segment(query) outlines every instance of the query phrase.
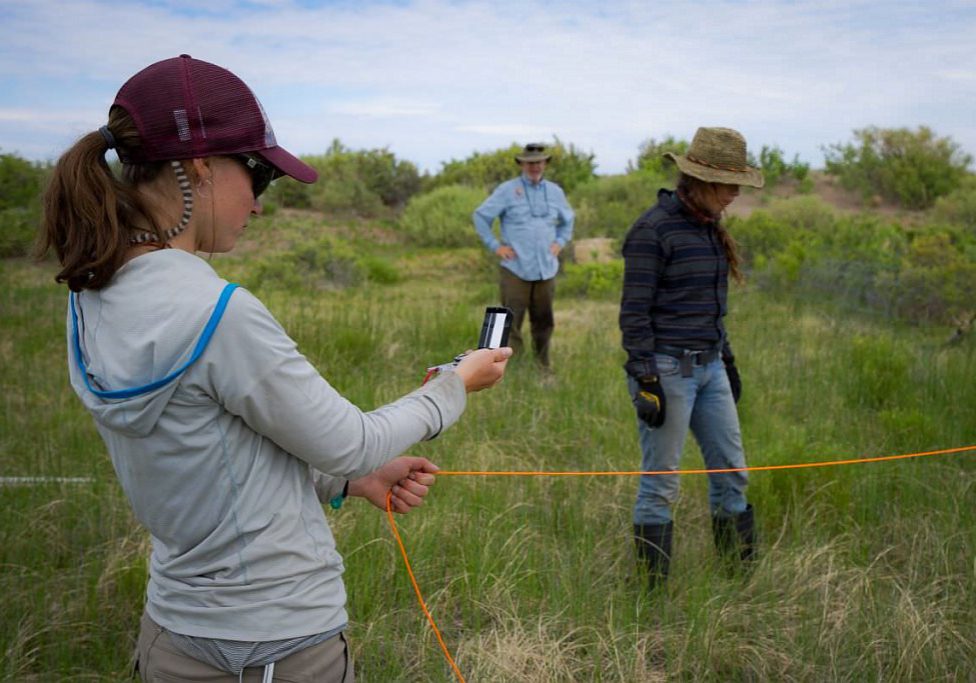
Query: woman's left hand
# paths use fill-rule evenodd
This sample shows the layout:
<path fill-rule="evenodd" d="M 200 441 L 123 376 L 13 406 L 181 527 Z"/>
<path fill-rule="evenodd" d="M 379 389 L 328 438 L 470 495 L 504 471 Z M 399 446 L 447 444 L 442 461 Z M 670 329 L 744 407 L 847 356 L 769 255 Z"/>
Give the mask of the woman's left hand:
<path fill-rule="evenodd" d="M 405 514 L 415 507 L 422 505 L 424 498 L 435 481 L 434 474 L 440 469 L 426 458 L 403 456 L 394 459 L 370 474 L 349 482 L 349 495 L 363 497 L 382 510 L 386 510 L 387 494 L 392 491 L 392 508 L 394 512 Z"/>

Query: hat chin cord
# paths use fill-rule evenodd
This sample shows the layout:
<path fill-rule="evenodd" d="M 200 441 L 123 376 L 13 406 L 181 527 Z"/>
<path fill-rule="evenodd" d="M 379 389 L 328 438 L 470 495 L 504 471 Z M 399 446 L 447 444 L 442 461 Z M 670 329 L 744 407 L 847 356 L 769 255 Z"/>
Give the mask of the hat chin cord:
<path fill-rule="evenodd" d="M 193 192 L 190 182 L 181 162 L 173 159 L 170 164 L 174 171 L 182 195 L 183 209 L 180 220 L 177 225 L 162 233 L 163 243 L 170 241 L 185 230 L 192 216 L 194 203 Z M 142 231 L 130 238 L 130 244 L 141 244 L 156 241 L 156 237 L 153 233 Z"/>

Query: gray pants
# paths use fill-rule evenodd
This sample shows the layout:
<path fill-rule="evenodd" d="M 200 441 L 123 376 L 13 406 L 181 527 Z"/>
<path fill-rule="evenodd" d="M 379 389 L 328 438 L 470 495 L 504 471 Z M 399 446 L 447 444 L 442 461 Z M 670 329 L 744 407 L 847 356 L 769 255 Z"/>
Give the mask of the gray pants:
<path fill-rule="evenodd" d="M 138 644 L 138 658 L 141 677 L 144 682 L 180 681 L 206 683 L 238 683 L 238 676 L 220 670 L 184 654 L 173 645 L 167 632 L 144 613 L 142 618 Z M 354 683 L 353 667 L 344 635 L 340 633 L 326 641 L 292 654 L 274 664 L 273 681 L 295 683 Z M 262 683 L 264 667 L 246 668 L 240 680 L 246 683 Z"/>

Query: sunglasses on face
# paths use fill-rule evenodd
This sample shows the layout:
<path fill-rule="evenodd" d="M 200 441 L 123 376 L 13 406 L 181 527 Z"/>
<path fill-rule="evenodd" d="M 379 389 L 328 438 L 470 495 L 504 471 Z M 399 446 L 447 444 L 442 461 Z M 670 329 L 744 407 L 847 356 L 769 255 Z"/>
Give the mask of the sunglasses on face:
<path fill-rule="evenodd" d="M 280 175 L 276 168 L 268 164 L 258 156 L 244 153 L 240 154 L 232 155 L 232 157 L 241 163 L 245 168 L 249 175 L 251 180 L 253 197 L 256 199 L 267 189 L 272 181 Z"/>

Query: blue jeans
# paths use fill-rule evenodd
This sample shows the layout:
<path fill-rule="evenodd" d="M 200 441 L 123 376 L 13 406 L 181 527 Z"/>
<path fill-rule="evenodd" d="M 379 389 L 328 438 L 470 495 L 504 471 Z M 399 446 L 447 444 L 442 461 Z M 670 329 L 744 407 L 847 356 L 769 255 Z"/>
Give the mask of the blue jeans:
<path fill-rule="evenodd" d="M 651 428 L 638 418 L 639 440 L 642 452 L 641 471 L 677 471 L 686 435 L 690 427 L 701 449 L 706 469 L 726 469 L 746 466 L 737 411 L 722 360 L 717 359 L 707 365 L 693 366 L 691 377 L 682 377 L 678 359 L 665 354 L 656 353 L 655 357 L 666 400 L 666 419 L 661 427 Z M 671 507 L 678 499 L 680 475 L 641 475 L 633 516 L 634 524 L 665 524 L 671 521 Z M 748 479 L 746 472 L 709 474 L 709 502 L 712 516 L 731 517 L 746 510 L 747 502 L 744 493 Z M 628 387 L 632 397 L 637 385 L 636 381 L 628 377 Z"/>

